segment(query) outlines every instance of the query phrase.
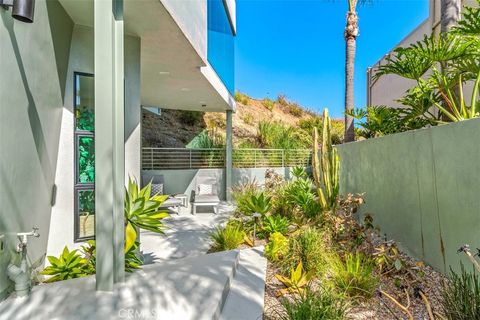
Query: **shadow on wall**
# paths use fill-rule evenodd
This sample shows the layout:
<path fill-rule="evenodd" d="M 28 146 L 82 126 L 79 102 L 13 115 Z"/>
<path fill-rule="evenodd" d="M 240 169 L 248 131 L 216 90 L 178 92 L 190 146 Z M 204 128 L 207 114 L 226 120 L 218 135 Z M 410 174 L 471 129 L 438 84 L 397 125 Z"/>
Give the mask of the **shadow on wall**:
<path fill-rule="evenodd" d="M 3 84 L 8 78 L 10 87 L 2 92 L 1 100 L 10 109 L 8 117 L 1 116 L 3 133 L 0 137 L 0 147 L 4 153 L 0 166 L 0 198 L 2 205 L 0 216 L 0 233 L 6 234 L 3 251 L 0 247 L 0 300 L 6 285 L 3 271 L 6 266 L 8 253 L 19 242 L 13 233 L 30 231 L 33 226 L 40 228 L 41 238 L 29 241 L 29 257 L 35 260 L 45 252 L 50 222 L 50 214 L 60 132 L 60 123 L 71 35 L 71 30 L 67 26 L 68 15 L 62 15 L 60 4 L 56 1 L 40 1 L 36 3 L 34 24 L 15 23 L 9 12 L 0 9 L 0 17 L 2 21 L 0 46 L 5 47 L 3 59 L 6 65 L 0 78 Z"/>

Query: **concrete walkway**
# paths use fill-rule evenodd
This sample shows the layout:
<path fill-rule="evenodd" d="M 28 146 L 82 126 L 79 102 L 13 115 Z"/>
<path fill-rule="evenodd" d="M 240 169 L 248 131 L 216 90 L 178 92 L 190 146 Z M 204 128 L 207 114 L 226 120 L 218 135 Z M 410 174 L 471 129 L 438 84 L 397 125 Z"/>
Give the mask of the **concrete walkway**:
<path fill-rule="evenodd" d="M 208 207 L 200 207 L 196 215 L 191 215 L 189 208 L 181 208 L 179 215 L 172 213 L 170 217 L 164 220 L 166 226 L 165 235 L 157 234 L 146 230 L 142 230 L 140 236 L 141 247 L 140 248 L 144 256 L 145 264 L 149 264 L 172 259 L 179 259 L 187 257 L 192 257 L 204 254 L 208 251 L 211 245 L 209 235 L 212 230 L 219 225 L 225 223 L 233 213 L 234 207 L 225 203 L 221 203 L 218 214 L 214 214 L 212 209 Z"/>
<path fill-rule="evenodd" d="M 113 292 L 95 292 L 95 276 L 41 285 L 34 287 L 30 296 L 23 298 L 10 298 L 0 303 L 0 320 L 38 320 L 51 319 L 86 320 L 135 319 L 236 320 L 256 320 L 262 318 L 264 302 L 264 292 L 267 262 L 263 255 L 263 247 L 205 254 L 210 247 L 209 234 L 215 227 L 226 222 L 232 213 L 234 208 L 222 204 L 219 214 L 207 213 L 199 213 L 194 216 L 184 209 L 179 215 L 173 215 L 165 220 L 169 228 L 164 236 L 141 231 L 141 250 L 150 264 L 135 272 L 127 275 L 126 282 L 116 286 Z"/>

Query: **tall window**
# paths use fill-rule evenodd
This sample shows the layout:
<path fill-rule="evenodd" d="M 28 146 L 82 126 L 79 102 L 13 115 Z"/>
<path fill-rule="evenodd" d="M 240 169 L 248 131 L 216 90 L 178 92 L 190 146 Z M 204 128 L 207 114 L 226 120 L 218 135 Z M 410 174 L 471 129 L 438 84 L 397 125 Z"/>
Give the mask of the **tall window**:
<path fill-rule="evenodd" d="M 95 232 L 95 158 L 94 135 L 94 78 L 92 74 L 78 73 L 74 73 L 74 105 L 75 125 L 74 129 L 75 137 L 75 181 L 74 185 L 75 203 L 75 210 L 74 215 L 75 223 L 74 237 L 76 242 L 94 238 Z"/>
<path fill-rule="evenodd" d="M 210 63 L 229 91 L 233 96 L 235 87 L 234 80 L 234 36 L 232 26 L 228 17 L 225 1 L 221 0 L 208 0 L 207 12 L 208 20 L 208 50 L 207 55 Z"/>

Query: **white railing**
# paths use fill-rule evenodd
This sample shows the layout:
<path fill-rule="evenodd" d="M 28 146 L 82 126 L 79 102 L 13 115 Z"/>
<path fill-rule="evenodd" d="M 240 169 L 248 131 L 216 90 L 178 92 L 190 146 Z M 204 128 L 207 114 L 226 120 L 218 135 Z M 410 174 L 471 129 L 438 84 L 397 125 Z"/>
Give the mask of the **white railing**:
<path fill-rule="evenodd" d="M 225 165 L 225 149 L 218 148 L 206 149 L 166 148 L 142 148 L 142 170 L 186 169 L 213 168 L 223 168 Z M 266 167 L 307 166 L 310 164 L 311 156 L 311 150 L 305 149 L 283 150 L 285 149 L 234 149 L 232 155 L 233 167 L 238 168 L 259 168 Z"/>

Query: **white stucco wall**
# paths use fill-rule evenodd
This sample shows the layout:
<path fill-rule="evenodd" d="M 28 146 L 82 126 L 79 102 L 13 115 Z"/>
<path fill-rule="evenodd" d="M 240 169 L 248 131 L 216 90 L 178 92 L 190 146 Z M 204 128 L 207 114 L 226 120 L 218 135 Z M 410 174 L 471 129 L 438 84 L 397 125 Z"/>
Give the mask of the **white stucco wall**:
<path fill-rule="evenodd" d="M 66 73 L 73 23 L 57 1 L 37 0 L 35 8 L 35 24 L 23 23 L 12 18 L 11 11 L 0 9 L 0 62 L 0 148 L 1 152 L 0 167 L 0 234 L 7 234 L 6 250 L 0 251 L 0 300 L 4 297 L 11 283 L 7 280 L 5 269 L 10 260 L 9 251 L 14 249 L 18 241 L 14 233 L 30 231 L 34 227 L 38 227 L 41 237 L 28 240 L 28 256 L 33 262 L 45 254 L 50 224 L 51 201 L 57 166 L 57 156 L 62 118 L 63 100 Z"/>
<path fill-rule="evenodd" d="M 385 75 L 373 82 L 370 91 L 368 105 L 384 105 L 392 107 L 398 107 L 402 105 L 395 101 L 403 96 L 404 93 L 410 88 L 416 84 L 415 80 L 406 79 L 396 75 Z M 431 22 L 428 18 L 416 29 L 398 44 L 396 47 L 405 47 L 423 39 L 424 35 L 428 35 L 431 34 Z M 386 63 L 385 57 L 377 63 L 381 65 Z M 372 71 L 375 72 L 375 66 Z"/>
<path fill-rule="evenodd" d="M 407 79 L 394 75 L 386 75 L 371 83 L 371 89 L 368 89 L 368 82 L 367 85 L 367 105 L 384 105 L 394 107 L 399 107 L 402 105 L 395 101 L 403 96 L 405 92 L 416 84 L 416 81 Z M 436 34 L 440 32 L 440 27 L 441 11 L 440 0 L 429 0 L 430 6 L 429 18 L 426 20 L 399 43 L 396 47 L 405 47 L 423 39 L 425 35 L 431 35 L 433 31 Z M 476 6 L 476 0 L 464 0 L 463 3 L 466 6 Z M 375 68 L 375 66 L 379 64 L 385 64 L 385 58 L 381 58 L 373 67 L 373 75 Z M 466 98 L 469 99 L 471 90 L 466 89 Z"/>
<path fill-rule="evenodd" d="M 94 73 L 93 41 L 94 41 L 93 28 L 75 25 L 72 38 L 63 113 L 58 156 L 58 166 L 55 181 L 57 188 L 56 204 L 52 209 L 47 251 L 47 255 L 58 256 L 65 245 L 70 249 L 75 249 L 80 247 L 83 243 L 74 243 L 74 129 L 74 123 L 73 104 L 74 94 L 73 90 L 74 72 Z M 140 39 L 128 36 L 125 40 L 125 168 L 126 178 L 130 174 L 138 177 L 140 173 L 140 143 L 141 139 L 140 118 Z"/>

